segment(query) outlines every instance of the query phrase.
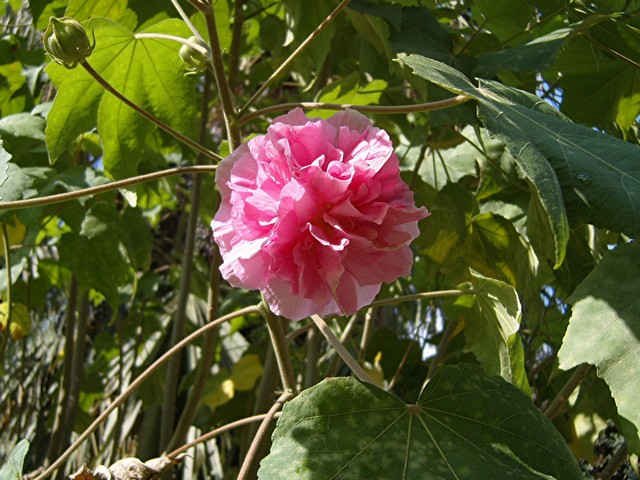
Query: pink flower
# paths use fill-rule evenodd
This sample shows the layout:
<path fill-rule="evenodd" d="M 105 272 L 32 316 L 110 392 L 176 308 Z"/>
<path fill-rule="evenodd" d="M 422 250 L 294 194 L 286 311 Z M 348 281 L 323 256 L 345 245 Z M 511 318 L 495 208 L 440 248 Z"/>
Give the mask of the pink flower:
<path fill-rule="evenodd" d="M 327 120 L 308 119 L 300 108 L 274 120 L 265 135 L 257 136 L 241 146 L 222 162 L 217 171 L 216 180 L 222 196 L 221 206 L 212 223 L 214 237 L 220 249 L 223 261 L 220 269 L 224 278 L 234 286 L 261 290 L 273 313 L 298 321 L 312 314 L 350 314 L 373 301 L 382 284 L 410 274 L 413 257 L 409 244 L 419 235 L 418 221 L 428 215 L 427 209 L 415 207 L 412 192 L 400 177 L 398 160 L 386 131 L 374 127 L 366 117 L 354 111 L 339 112 Z"/>

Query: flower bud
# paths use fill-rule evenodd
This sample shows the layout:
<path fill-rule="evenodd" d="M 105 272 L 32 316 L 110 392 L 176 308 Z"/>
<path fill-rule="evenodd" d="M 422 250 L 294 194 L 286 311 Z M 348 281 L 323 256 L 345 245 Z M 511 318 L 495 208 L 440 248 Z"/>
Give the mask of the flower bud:
<path fill-rule="evenodd" d="M 71 18 L 65 17 L 59 18 L 51 17 L 43 36 L 44 48 L 54 61 L 68 68 L 73 68 L 91 54 L 95 45 L 91 43 L 83 26 L 77 21 Z"/>
<path fill-rule="evenodd" d="M 184 44 L 180 49 L 179 55 L 183 62 L 188 73 L 191 74 L 201 73 L 206 69 L 209 63 L 209 50 L 206 43 L 196 37 L 189 37 L 188 42 L 194 44 L 193 46 Z M 195 48 L 196 45 L 201 48 Z"/>

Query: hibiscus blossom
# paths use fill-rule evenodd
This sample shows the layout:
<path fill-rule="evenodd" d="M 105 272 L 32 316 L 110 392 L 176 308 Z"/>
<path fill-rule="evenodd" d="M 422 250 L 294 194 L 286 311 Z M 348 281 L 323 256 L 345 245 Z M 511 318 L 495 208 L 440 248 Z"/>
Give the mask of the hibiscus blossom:
<path fill-rule="evenodd" d="M 374 127 L 366 117 L 354 111 L 339 112 L 327 120 L 307 118 L 300 108 L 275 119 L 265 135 L 258 136 L 243 144 L 221 163 L 216 173 L 216 181 L 222 197 L 220 208 L 211 224 L 223 261 L 220 269 L 224 278 L 233 286 L 260 290 L 273 312 L 296 321 L 312 314 L 350 314 L 372 302 L 382 284 L 410 274 L 413 258 L 409 245 L 419 234 L 418 221 L 428 215 L 427 209 L 415 207 L 412 192 L 400 177 L 398 160 L 389 137 L 384 130 Z"/>

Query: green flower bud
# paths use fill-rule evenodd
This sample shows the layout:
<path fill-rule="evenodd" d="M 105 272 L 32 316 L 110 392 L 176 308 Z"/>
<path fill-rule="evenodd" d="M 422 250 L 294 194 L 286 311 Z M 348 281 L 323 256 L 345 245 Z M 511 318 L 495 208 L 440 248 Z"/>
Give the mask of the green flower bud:
<path fill-rule="evenodd" d="M 85 60 L 93 51 L 95 44 L 91 43 L 83 26 L 77 21 L 71 18 L 65 17 L 59 18 L 51 17 L 43 36 L 44 48 L 54 61 L 68 68 L 73 68 L 79 63 Z"/>
<path fill-rule="evenodd" d="M 189 43 L 196 45 L 201 48 L 185 44 L 180 48 L 179 55 L 183 62 L 188 73 L 191 74 L 201 73 L 206 69 L 209 63 L 209 50 L 206 43 L 196 37 L 193 36 L 188 39 Z"/>

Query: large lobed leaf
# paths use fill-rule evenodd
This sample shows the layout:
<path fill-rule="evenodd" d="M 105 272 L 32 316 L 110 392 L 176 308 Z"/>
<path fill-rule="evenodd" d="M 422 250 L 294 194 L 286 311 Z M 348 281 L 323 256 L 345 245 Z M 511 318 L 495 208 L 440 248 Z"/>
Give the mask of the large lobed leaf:
<path fill-rule="evenodd" d="M 516 479 L 549 479 L 576 480 L 582 478 L 577 464 L 561 436 L 552 425 L 521 392 L 500 378 L 483 376 L 476 368 L 465 366 L 446 366 L 427 385 L 417 404 L 407 404 L 394 395 L 351 378 L 328 379 L 304 392 L 286 405 L 274 433 L 271 452 L 261 463 L 259 474 L 261 480 L 297 479 L 301 480 L 424 479 L 485 480 Z"/>
<path fill-rule="evenodd" d="M 636 379 L 640 378 L 640 283 L 640 245 L 634 243 L 619 247 L 607 255 L 577 288 L 567 301 L 573 306 L 569 325 L 559 352 L 560 368 L 569 369 L 582 363 L 589 363 L 596 366 L 598 375 L 607 382 L 620 413 L 640 429 L 640 404 Z"/>
<path fill-rule="evenodd" d="M 135 103 L 148 110 L 177 130 L 188 135 L 193 133 L 196 119 L 196 92 L 194 80 L 184 74 L 184 68 L 178 56 L 179 43 L 159 39 L 136 38 L 133 32 L 124 26 L 106 19 L 96 19 L 91 24 L 96 40 L 96 48 L 88 61 L 109 83 Z M 105 93 L 102 87 L 80 66 L 71 71 L 57 64 L 50 64 L 46 69 L 59 90 L 48 118 L 46 133 L 47 144 L 52 162 L 60 158 L 72 145 L 77 136 L 96 124 L 103 143 L 105 171 L 112 177 L 123 177 L 135 174 L 141 158 L 153 148 L 153 138 L 154 126 L 111 94 Z M 183 22 L 176 19 L 165 19 L 146 28 L 142 32 L 151 32 L 187 36 L 188 32 Z"/>
<path fill-rule="evenodd" d="M 640 151 L 637 147 L 586 127 L 569 122 L 557 114 L 551 114 L 544 102 L 529 94 L 491 81 L 481 81 L 479 87 L 475 87 L 462 73 L 443 63 L 416 55 L 400 56 L 399 61 L 412 68 L 415 74 L 453 92 L 469 95 L 479 102 L 479 113 L 487 128 L 505 138 L 513 155 L 528 179 L 546 216 L 545 227 L 552 237 L 554 263 L 557 267 L 564 257 L 569 231 L 564 204 L 581 219 L 601 227 L 636 235 L 640 229 Z"/>

